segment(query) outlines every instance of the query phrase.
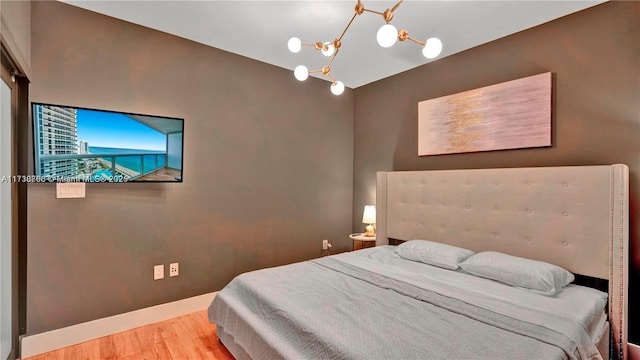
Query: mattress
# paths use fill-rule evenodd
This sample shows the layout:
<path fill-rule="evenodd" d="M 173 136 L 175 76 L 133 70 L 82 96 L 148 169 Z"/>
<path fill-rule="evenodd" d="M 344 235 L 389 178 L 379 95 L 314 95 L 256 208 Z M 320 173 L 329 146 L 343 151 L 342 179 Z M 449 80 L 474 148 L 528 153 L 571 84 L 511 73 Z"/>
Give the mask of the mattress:
<path fill-rule="evenodd" d="M 607 322 L 608 317 L 605 311 L 603 310 L 600 316 L 594 319 L 587 329 L 591 339 L 595 343 L 599 342 L 602 337 L 603 333 L 607 326 L 608 320 Z"/>
<path fill-rule="evenodd" d="M 569 285 L 557 297 L 548 297 L 540 295 L 518 288 L 510 287 L 494 281 L 466 274 L 461 269 L 454 272 L 464 274 L 470 277 L 461 276 L 461 285 L 482 293 L 497 294 L 501 293 L 510 299 L 514 299 L 525 307 L 540 309 L 547 308 L 552 313 L 573 318 L 585 327 L 593 343 L 598 344 L 604 337 L 608 337 L 609 323 L 606 311 L 607 297 L 606 293 L 587 287 L 575 285 Z M 396 267 L 410 273 L 419 274 L 427 277 L 436 275 L 445 277 L 454 276 L 452 272 L 415 261 L 409 261 L 393 255 L 393 246 L 381 246 L 370 250 L 354 252 L 351 256 L 363 257 L 384 264 Z"/>
<path fill-rule="evenodd" d="M 393 257 L 393 247 L 383 246 L 240 275 L 218 293 L 209 309 L 209 319 L 225 331 L 225 339 L 253 358 L 321 358 L 336 359 L 359 358 L 474 358 L 478 359 L 535 357 L 549 359 L 600 359 L 592 339 L 595 332 L 602 332 L 602 316 L 607 294 L 592 289 L 570 285 L 555 297 L 548 297 L 466 274 Z"/>
<path fill-rule="evenodd" d="M 538 311 L 544 311 L 554 315 L 571 318 L 584 326 L 588 333 L 596 338 L 608 317 L 605 311 L 609 295 L 601 291 L 587 287 L 570 284 L 557 295 L 552 297 L 540 295 L 524 289 L 505 285 L 499 282 L 467 274 L 461 270 L 453 271 L 429 265 L 419 262 L 406 260 L 393 255 L 394 246 L 386 245 L 360 251 L 335 255 L 338 257 L 367 259 L 374 264 L 378 263 L 398 269 L 397 276 L 414 283 L 431 282 L 435 279 L 441 284 L 440 291 L 455 296 L 457 289 L 464 289 L 480 296 L 488 298 L 487 302 L 496 300 L 496 304 L 486 304 L 494 309 L 504 303 L 517 304 L 524 310 L 530 309 Z"/>

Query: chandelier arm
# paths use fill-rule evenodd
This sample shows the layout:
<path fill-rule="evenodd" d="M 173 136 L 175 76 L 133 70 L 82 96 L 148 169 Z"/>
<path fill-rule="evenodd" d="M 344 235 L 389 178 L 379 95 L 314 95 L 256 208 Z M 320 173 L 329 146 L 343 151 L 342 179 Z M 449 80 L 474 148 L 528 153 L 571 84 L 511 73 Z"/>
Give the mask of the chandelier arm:
<path fill-rule="evenodd" d="M 347 25 L 338 39 L 340 41 L 347 31 L 352 24 L 354 20 L 358 14 L 356 13 L 355 13 Z"/>
<path fill-rule="evenodd" d="M 327 66 L 331 66 L 332 63 L 337 55 L 339 51 L 339 49 L 335 49 L 337 50 L 335 51 L 327 65 Z"/>
<path fill-rule="evenodd" d="M 395 12 L 396 9 L 400 6 L 403 1 L 404 0 L 399 0 L 398 3 L 395 4 L 391 10 L 392 13 Z"/>
<path fill-rule="evenodd" d="M 336 82 L 336 81 L 330 73 L 326 75 L 330 80 L 331 80 L 332 84 Z"/>
<path fill-rule="evenodd" d="M 318 73 L 322 72 L 322 69 L 318 69 L 314 70 L 309 70 L 308 73 L 310 74 L 314 73 Z"/>
<path fill-rule="evenodd" d="M 407 36 L 407 39 L 424 47 L 426 44 L 426 42 L 421 41 L 414 38 L 410 36 Z"/>
<path fill-rule="evenodd" d="M 382 12 L 377 11 L 368 9 L 365 8 L 364 11 L 365 11 L 377 14 L 383 16 L 384 16 L 384 13 Z"/>

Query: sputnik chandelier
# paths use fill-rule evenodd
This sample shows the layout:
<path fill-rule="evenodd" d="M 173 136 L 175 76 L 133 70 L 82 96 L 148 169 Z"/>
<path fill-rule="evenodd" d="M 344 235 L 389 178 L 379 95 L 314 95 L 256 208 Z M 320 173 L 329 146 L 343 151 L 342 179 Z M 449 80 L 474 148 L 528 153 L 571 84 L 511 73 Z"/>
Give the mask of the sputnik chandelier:
<path fill-rule="evenodd" d="M 395 44 L 397 40 L 403 41 L 409 40 L 422 46 L 422 52 L 425 57 L 429 59 L 437 57 L 442 51 L 442 43 L 439 39 L 431 37 L 424 42 L 416 39 L 410 36 L 407 30 L 402 29 L 398 30 L 390 23 L 393 18 L 393 14 L 401 4 L 403 0 L 398 1 L 391 9 L 387 9 L 383 12 L 380 12 L 368 9 L 362 4 L 361 0 L 357 0 L 357 3 L 354 9 L 355 13 L 339 37 L 330 42 L 302 43 L 300 39 L 296 37 L 290 38 L 288 42 L 288 49 L 293 53 L 297 53 L 301 50 L 302 46 L 309 46 L 320 52 L 324 55 L 330 58 L 327 65 L 319 69 L 310 71 L 306 66 L 302 65 L 297 66 L 294 70 L 294 75 L 297 80 L 302 81 L 306 80 L 310 73 L 321 73 L 329 78 L 331 82 L 331 92 L 336 95 L 341 95 L 344 91 L 344 84 L 340 81 L 335 80 L 331 73 L 331 66 L 340 49 L 342 44 L 341 40 L 357 16 L 362 15 L 365 11 L 377 14 L 382 16 L 385 22 L 380 28 L 377 33 L 377 41 L 380 46 L 386 48 L 390 47 Z"/>

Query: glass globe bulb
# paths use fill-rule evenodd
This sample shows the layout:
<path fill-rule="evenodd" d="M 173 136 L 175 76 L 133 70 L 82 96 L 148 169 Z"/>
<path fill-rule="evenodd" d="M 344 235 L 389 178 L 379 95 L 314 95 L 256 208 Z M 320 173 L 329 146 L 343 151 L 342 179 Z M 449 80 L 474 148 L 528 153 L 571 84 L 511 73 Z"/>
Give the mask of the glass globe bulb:
<path fill-rule="evenodd" d="M 297 53 L 301 50 L 302 44 L 300 39 L 296 37 L 291 37 L 293 38 L 290 38 L 287 45 L 288 45 L 288 49 L 293 53 Z"/>
<path fill-rule="evenodd" d="M 303 65 L 298 65 L 294 70 L 294 75 L 297 80 L 302 81 L 306 80 L 308 77 L 309 73 L 307 67 L 306 67 Z"/>
<path fill-rule="evenodd" d="M 429 38 L 426 42 L 425 46 L 423 48 L 422 52 L 425 57 L 429 59 L 432 59 L 436 57 L 441 53 L 443 46 L 442 42 L 437 38 Z"/>
<path fill-rule="evenodd" d="M 331 89 L 330 87 L 332 93 L 335 95 L 341 95 L 344 91 L 345 87 L 343 83 L 341 81 L 337 81 L 333 83 L 332 82 Z"/>
<path fill-rule="evenodd" d="M 380 46 L 386 48 L 391 47 L 397 41 L 398 35 L 397 29 L 393 25 L 389 24 L 385 24 L 378 30 L 377 35 L 377 41 Z"/>
<path fill-rule="evenodd" d="M 323 44 L 323 48 L 321 51 L 323 55 L 328 57 L 334 54 L 335 48 L 332 42 L 327 42 Z M 328 47 L 327 48 L 325 51 L 324 46 Z"/>

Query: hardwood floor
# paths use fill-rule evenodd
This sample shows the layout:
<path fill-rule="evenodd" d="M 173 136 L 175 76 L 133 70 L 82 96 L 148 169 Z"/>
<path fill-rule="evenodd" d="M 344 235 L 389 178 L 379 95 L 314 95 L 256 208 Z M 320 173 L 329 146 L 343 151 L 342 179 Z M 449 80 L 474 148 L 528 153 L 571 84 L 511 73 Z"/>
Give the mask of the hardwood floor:
<path fill-rule="evenodd" d="M 220 342 L 215 334 L 215 325 L 209 323 L 205 310 L 198 312 L 108 336 L 87 342 L 31 357 L 23 360 L 85 360 L 108 359 L 137 360 L 168 359 L 203 360 L 207 359 L 224 360 L 233 360 L 234 358 Z"/>

